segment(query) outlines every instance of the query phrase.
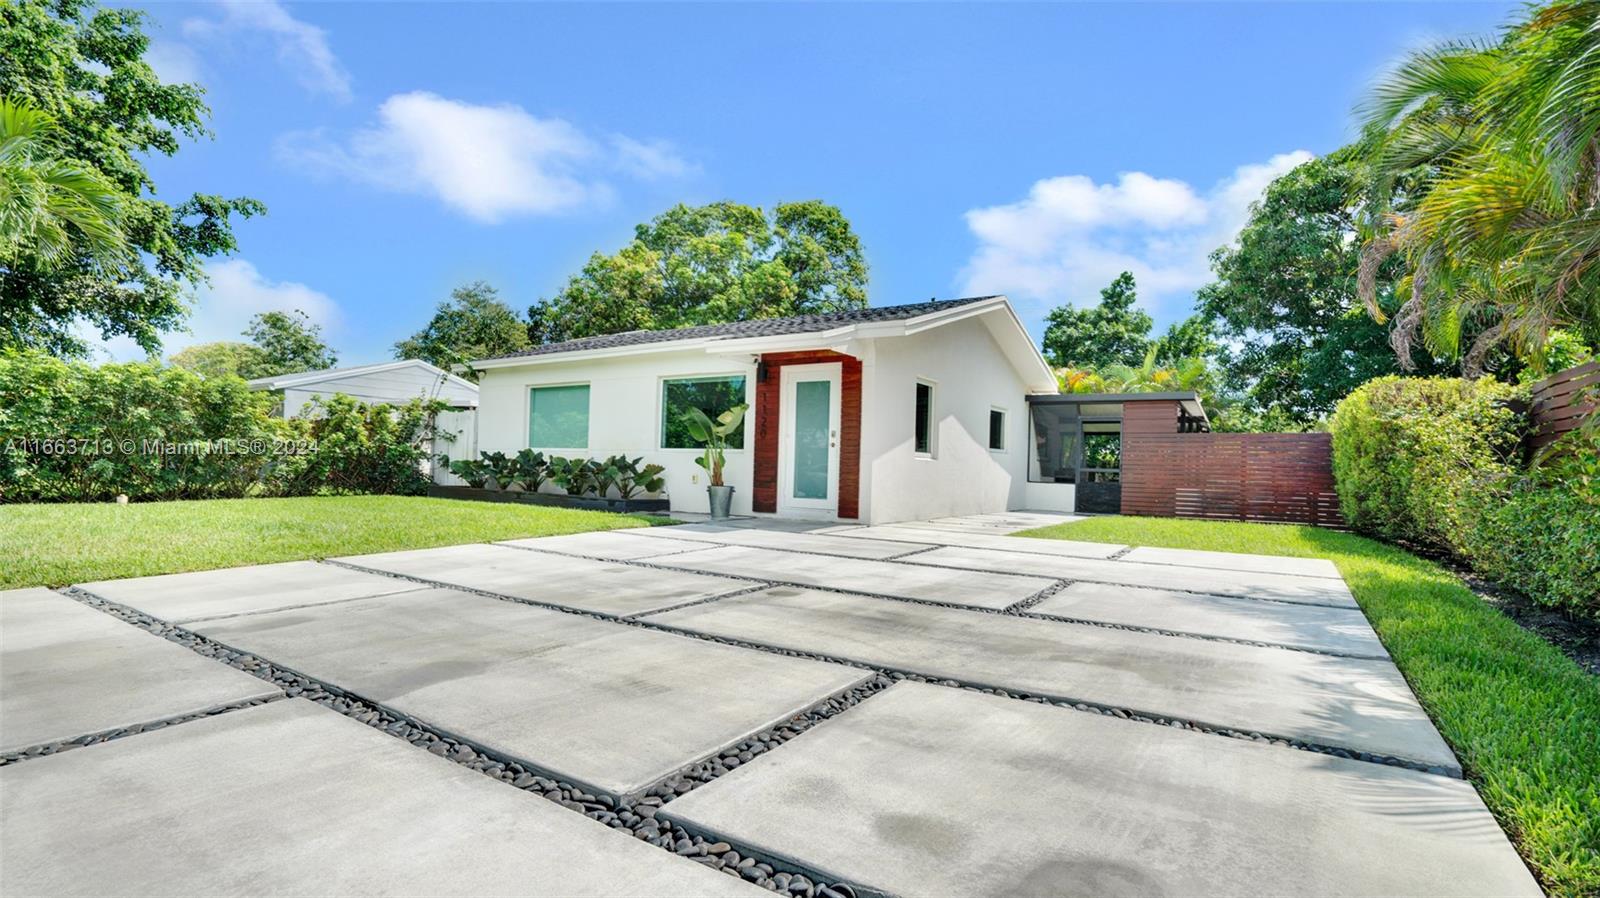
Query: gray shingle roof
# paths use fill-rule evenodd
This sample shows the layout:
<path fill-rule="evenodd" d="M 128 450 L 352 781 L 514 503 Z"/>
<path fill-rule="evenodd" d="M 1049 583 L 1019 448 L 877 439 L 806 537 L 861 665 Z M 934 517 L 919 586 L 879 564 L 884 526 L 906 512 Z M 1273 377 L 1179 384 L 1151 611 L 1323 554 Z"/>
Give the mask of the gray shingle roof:
<path fill-rule="evenodd" d="M 494 358 L 498 359 L 535 356 L 697 339 L 731 339 L 788 335 L 825 331 L 851 324 L 904 320 L 943 310 L 994 298 L 994 296 L 980 296 L 912 304 L 877 307 L 834 313 L 754 320 L 651 331 L 639 330 L 571 340 L 538 346 Z"/>

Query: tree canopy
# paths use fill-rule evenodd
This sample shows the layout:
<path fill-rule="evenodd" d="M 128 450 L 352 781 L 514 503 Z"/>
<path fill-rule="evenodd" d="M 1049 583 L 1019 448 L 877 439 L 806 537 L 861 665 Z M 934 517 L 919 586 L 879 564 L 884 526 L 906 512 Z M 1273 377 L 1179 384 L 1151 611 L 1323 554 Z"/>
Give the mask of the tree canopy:
<path fill-rule="evenodd" d="M 292 312 L 272 311 L 255 315 L 244 333 L 251 341 L 260 354 L 253 371 L 247 377 L 261 377 L 332 368 L 337 365 L 337 355 L 321 338 L 321 326 L 312 322 L 302 311 L 296 310 Z"/>
<path fill-rule="evenodd" d="M 197 194 L 173 206 L 161 200 L 141 158 L 150 153 L 176 154 L 183 140 L 208 136 L 201 88 L 191 84 L 163 84 L 143 58 L 150 44 L 143 31 L 144 13 L 129 9 L 97 9 L 86 0 L 5 0 L 0 13 L 0 96 L 30 105 L 55 121 L 54 150 L 61 162 L 97 176 L 112 190 L 124 238 L 131 252 L 114 259 L 101 252 L 89 230 L 70 229 L 70 249 L 55 259 L 45 243 L 21 245 L 0 266 L 0 345 L 40 347 L 61 354 L 83 354 L 87 349 L 74 326 L 84 322 L 105 337 L 127 335 L 152 354 L 159 349 L 161 333 L 179 326 L 187 313 L 183 292 L 203 280 L 203 260 L 236 249 L 230 220 L 266 211 L 253 199 Z"/>
<path fill-rule="evenodd" d="M 515 311 L 499 299 L 497 289 L 486 282 L 478 281 L 453 289 L 450 300 L 441 303 L 427 325 L 415 334 L 395 344 L 395 356 L 402 359 L 421 359 L 447 371 L 455 364 L 511 353 L 529 346 L 528 327 Z M 474 372 L 462 376 L 477 377 Z"/>
<path fill-rule="evenodd" d="M 190 370 L 207 378 L 217 378 L 231 375 L 247 379 L 269 375 L 257 372 L 263 367 L 263 355 L 259 347 L 238 341 L 217 341 L 193 345 L 171 355 L 167 360 L 170 364 Z"/>
<path fill-rule="evenodd" d="M 636 226 L 634 240 L 613 255 L 595 254 L 555 297 L 539 301 L 528 310 L 530 340 L 542 343 L 640 329 L 657 329 L 858 309 L 867 306 L 867 266 L 858 238 L 839 209 L 818 200 L 779 204 L 770 214 L 759 207 L 721 201 L 698 207 L 677 205 L 649 222 Z"/>
<path fill-rule="evenodd" d="M 1139 366 L 1145 356 L 1154 322 L 1149 314 L 1133 307 L 1137 298 L 1134 274 L 1124 271 L 1101 291 L 1099 305 L 1080 309 L 1069 306 L 1060 306 L 1048 313 L 1043 341 L 1043 351 L 1049 361 L 1057 367 L 1098 368 L 1114 365 Z"/>

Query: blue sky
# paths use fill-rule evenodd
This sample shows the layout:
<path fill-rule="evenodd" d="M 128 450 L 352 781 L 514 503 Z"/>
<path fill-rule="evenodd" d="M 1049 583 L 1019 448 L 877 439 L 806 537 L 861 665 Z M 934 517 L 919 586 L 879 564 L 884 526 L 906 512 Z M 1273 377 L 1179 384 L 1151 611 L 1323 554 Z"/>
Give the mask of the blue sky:
<path fill-rule="evenodd" d="M 299 307 L 323 323 L 343 365 L 391 358 L 393 342 L 418 329 L 454 285 L 484 278 L 517 310 L 556 291 L 592 252 L 620 249 L 634 226 L 676 202 L 824 200 L 840 206 L 859 232 L 871 267 L 870 299 L 875 306 L 984 292 L 1007 292 L 1036 334 L 1049 307 L 1095 302 L 1099 288 L 1125 267 L 1140 276 L 1141 302 L 1162 326 L 1185 315 L 1206 275 L 1205 254 L 1234 235 L 1248 203 L 1274 174 L 1350 139 L 1353 109 L 1366 87 L 1409 47 L 1440 38 L 1489 34 L 1516 13 L 1512 3 L 913 5 L 585 5 L 249 2 L 152 4 L 153 60 L 162 76 L 205 85 L 216 137 L 150 163 L 161 195 L 174 200 L 196 190 L 262 199 L 270 214 L 239 225 L 240 253 L 210 264 L 212 284 L 197 293 L 191 333 L 171 334 L 166 348 L 235 337 L 254 312 Z"/>

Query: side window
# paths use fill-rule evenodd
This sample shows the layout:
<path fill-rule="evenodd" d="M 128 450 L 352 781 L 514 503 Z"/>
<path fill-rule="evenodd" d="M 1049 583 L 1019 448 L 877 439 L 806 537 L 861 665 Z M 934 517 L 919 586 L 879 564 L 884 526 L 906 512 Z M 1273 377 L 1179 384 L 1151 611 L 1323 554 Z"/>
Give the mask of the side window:
<path fill-rule="evenodd" d="M 988 448 L 993 451 L 1005 451 L 1005 424 L 1006 414 L 1004 410 L 996 409 L 991 409 L 989 413 L 988 438 Z"/>
<path fill-rule="evenodd" d="M 589 384 L 542 387 L 530 388 L 529 447 L 540 449 L 583 449 L 588 447 L 589 407 Z"/>
<path fill-rule="evenodd" d="M 915 387 L 915 414 L 914 451 L 919 454 L 934 455 L 933 439 L 934 389 L 933 384 L 919 380 Z"/>

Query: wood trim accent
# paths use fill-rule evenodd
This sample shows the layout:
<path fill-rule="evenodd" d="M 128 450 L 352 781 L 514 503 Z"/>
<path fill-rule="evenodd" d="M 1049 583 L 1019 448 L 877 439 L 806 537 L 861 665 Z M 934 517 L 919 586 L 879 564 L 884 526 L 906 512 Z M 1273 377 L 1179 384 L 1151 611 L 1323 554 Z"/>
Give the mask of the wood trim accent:
<path fill-rule="evenodd" d="M 838 518 L 858 519 L 860 515 L 860 458 L 862 407 L 862 366 L 859 358 L 827 350 L 802 352 L 768 353 L 761 356 L 760 362 L 765 371 L 765 380 L 757 379 L 756 392 L 752 508 L 756 512 L 777 513 L 781 368 L 785 366 L 836 362 L 841 365 L 839 470 L 837 474 Z"/>
<path fill-rule="evenodd" d="M 1179 404 L 1174 402 L 1149 401 L 1124 404 L 1121 488 L 1122 514 L 1293 523 L 1345 528 L 1334 487 L 1330 433 L 1178 433 Z"/>
<path fill-rule="evenodd" d="M 1581 427 L 1587 418 L 1595 414 L 1600 405 L 1594 398 L 1595 392 L 1600 390 L 1600 360 L 1581 365 L 1558 372 L 1532 385 L 1529 415 L 1531 433 L 1527 442 L 1530 449 L 1540 449 L 1554 442 L 1565 434 Z"/>

